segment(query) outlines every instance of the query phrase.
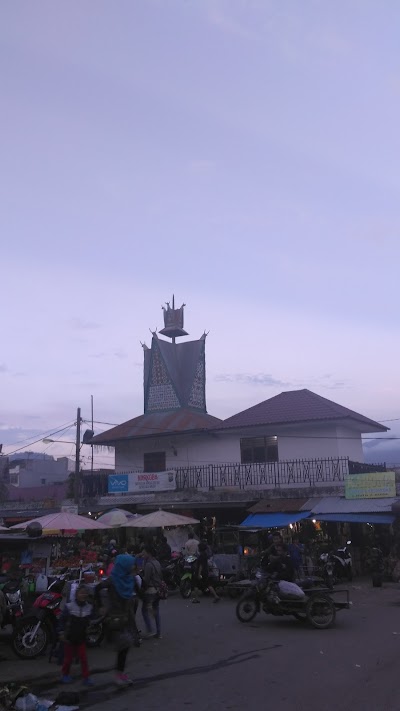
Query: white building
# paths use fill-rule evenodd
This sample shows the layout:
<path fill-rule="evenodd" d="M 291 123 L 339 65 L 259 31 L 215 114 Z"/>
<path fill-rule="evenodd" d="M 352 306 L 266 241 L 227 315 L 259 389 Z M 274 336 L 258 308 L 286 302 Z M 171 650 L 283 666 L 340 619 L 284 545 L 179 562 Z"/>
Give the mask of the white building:
<path fill-rule="evenodd" d="M 192 479 L 202 469 L 214 465 L 222 468 L 227 465 L 259 468 L 263 465 L 269 476 L 276 476 L 278 464 L 304 460 L 311 462 L 321 481 L 333 481 L 336 477 L 331 460 L 342 461 L 349 459 L 356 462 L 363 462 L 362 434 L 387 431 L 386 427 L 364 416 L 305 389 L 285 392 L 258 404 L 223 421 L 207 413 L 205 391 L 205 333 L 199 340 L 176 343 L 176 337 L 187 335 L 183 328 L 183 307 L 175 310 L 174 305 L 164 310 L 165 327 L 160 333 L 171 338 L 171 342 L 160 339 L 157 333 L 153 333 L 151 349 L 144 345 L 144 414 L 137 417 L 94 437 L 93 444 L 115 446 L 115 467 L 117 473 L 132 470 L 148 472 L 158 472 L 173 469 L 191 470 Z M 290 480 L 292 467 L 287 464 L 279 467 Z M 321 473 L 322 465 L 329 470 L 326 479 Z"/>

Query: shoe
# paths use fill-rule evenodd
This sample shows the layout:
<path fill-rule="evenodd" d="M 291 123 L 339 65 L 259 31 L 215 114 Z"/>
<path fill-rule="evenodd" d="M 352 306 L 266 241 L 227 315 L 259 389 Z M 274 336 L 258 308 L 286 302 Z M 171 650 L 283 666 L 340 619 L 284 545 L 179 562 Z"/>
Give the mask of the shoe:
<path fill-rule="evenodd" d="M 191 601 L 193 604 L 199 604 L 200 602 L 200 600 L 198 599 L 193 598 Z"/>
<path fill-rule="evenodd" d="M 83 681 L 83 685 L 87 687 L 93 687 L 95 685 L 94 681 L 90 678 L 85 678 Z"/>
<path fill-rule="evenodd" d="M 156 632 L 155 637 L 157 639 L 162 639 L 162 635 L 161 634 L 157 634 Z"/>
<path fill-rule="evenodd" d="M 61 678 L 61 683 L 66 684 L 72 683 L 73 680 L 71 676 L 69 675 L 63 675 Z"/>
<path fill-rule="evenodd" d="M 150 639 L 155 637 L 156 635 L 156 633 L 154 632 L 148 632 L 144 634 L 143 633 L 142 638 L 146 640 L 146 639 Z"/>
<path fill-rule="evenodd" d="M 122 673 L 117 673 L 115 677 L 115 681 L 116 685 L 121 686 L 128 686 L 133 684 L 133 680 L 129 678 L 130 677 L 126 674 Z"/>

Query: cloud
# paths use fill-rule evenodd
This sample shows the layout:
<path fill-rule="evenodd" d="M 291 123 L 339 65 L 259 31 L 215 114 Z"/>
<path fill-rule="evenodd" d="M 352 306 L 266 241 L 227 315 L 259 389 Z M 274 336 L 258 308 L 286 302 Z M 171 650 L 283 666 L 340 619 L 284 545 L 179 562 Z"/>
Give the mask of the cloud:
<path fill-rule="evenodd" d="M 211 25 L 212 25 L 224 33 L 248 40 L 255 39 L 257 36 L 255 32 L 250 30 L 244 26 L 243 22 L 217 7 L 211 7 L 208 15 L 208 19 Z"/>
<path fill-rule="evenodd" d="M 261 385 L 272 387 L 278 386 L 279 387 L 284 387 L 292 384 L 275 378 L 271 374 L 261 373 L 252 374 L 246 373 L 240 373 L 232 374 L 226 373 L 217 375 L 214 379 L 218 382 L 237 382 L 246 384 Z"/>
<path fill-rule="evenodd" d="M 128 358 L 128 354 L 124 351 L 122 349 L 118 349 L 114 354 L 115 357 L 119 359 L 124 359 Z"/>
<path fill-rule="evenodd" d="M 195 159 L 191 160 L 189 165 L 191 169 L 196 172 L 204 172 L 213 169 L 216 165 L 215 161 L 207 159 Z"/>
<path fill-rule="evenodd" d="M 0 363 L 0 373 L 4 373 L 8 372 L 8 368 L 6 364 L 2 363 Z"/>
<path fill-rule="evenodd" d="M 100 352 L 98 353 L 94 353 L 89 355 L 90 358 L 99 359 L 105 358 L 106 357 L 106 353 L 104 352 Z"/>
<path fill-rule="evenodd" d="M 76 317 L 69 320 L 70 327 L 76 330 L 94 330 L 100 328 L 102 324 L 92 321 L 86 321 L 78 317 Z"/>

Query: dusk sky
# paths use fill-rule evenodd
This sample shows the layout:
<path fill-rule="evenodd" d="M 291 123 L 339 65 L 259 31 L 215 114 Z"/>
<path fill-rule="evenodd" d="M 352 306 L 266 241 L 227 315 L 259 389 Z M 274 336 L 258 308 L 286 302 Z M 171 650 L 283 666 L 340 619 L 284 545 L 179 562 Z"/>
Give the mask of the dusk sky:
<path fill-rule="evenodd" d="M 223 418 L 285 390 L 305 387 L 376 420 L 400 419 L 399 383 L 400 133 L 400 2 L 290 0 L 88 0 L 84 2 L 12 1 L 0 7 L 1 115 L 1 258 L 0 439 L 6 453 L 23 446 L 56 455 L 72 451 L 71 445 L 29 445 L 38 435 L 74 421 L 77 405 L 90 417 L 90 394 L 94 395 L 95 419 L 116 424 L 143 413 L 142 340 L 150 344 L 149 328 L 163 327 L 161 305 L 175 293 L 178 304 L 186 303 L 185 328 L 195 340 L 207 330 L 207 412 Z M 399 442 L 371 441 L 376 462 L 398 449 Z M 390 436 L 400 436 L 400 421 L 392 421 Z M 98 466 L 109 460 L 106 454 L 97 454 Z"/>

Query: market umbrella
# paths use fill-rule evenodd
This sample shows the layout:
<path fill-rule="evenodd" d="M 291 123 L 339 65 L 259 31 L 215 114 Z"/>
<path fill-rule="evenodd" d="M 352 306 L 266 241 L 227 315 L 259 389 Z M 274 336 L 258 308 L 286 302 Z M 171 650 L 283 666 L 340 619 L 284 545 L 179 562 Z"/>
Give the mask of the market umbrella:
<path fill-rule="evenodd" d="M 8 530 L 17 530 L 26 529 L 30 523 L 37 522 L 41 524 L 43 532 L 46 535 L 63 532 L 67 533 L 85 530 L 101 530 L 109 528 L 106 524 L 75 514 L 64 512 L 59 512 L 32 519 L 32 520 L 13 526 Z"/>
<path fill-rule="evenodd" d="M 130 522 L 142 517 L 138 514 L 134 514 L 130 512 L 123 509 L 116 508 L 106 512 L 97 518 L 97 522 L 104 523 L 111 528 L 123 527 L 129 525 Z"/>
<path fill-rule="evenodd" d="M 127 523 L 126 526 L 130 528 L 156 528 L 173 527 L 197 524 L 200 522 L 196 519 L 173 513 L 170 513 L 163 510 L 159 510 L 143 516 L 138 519 Z"/>

